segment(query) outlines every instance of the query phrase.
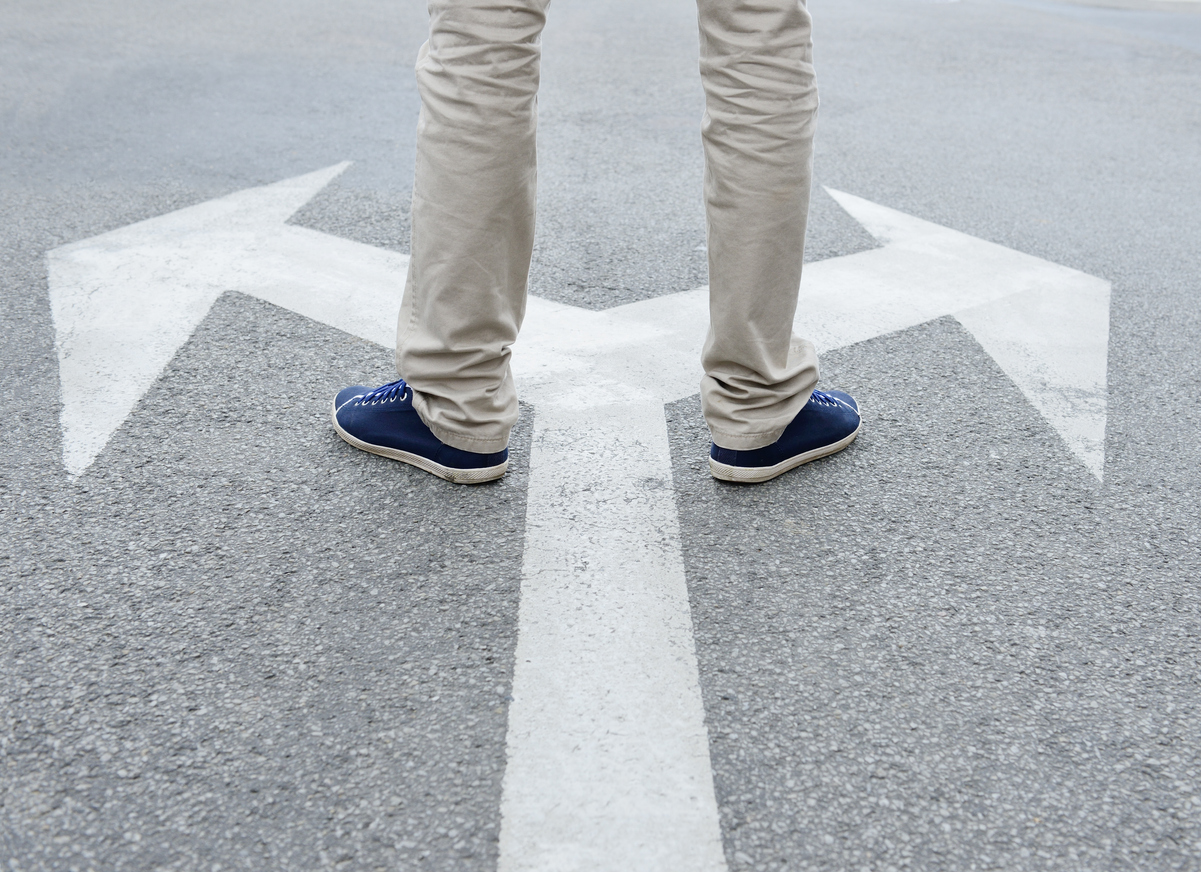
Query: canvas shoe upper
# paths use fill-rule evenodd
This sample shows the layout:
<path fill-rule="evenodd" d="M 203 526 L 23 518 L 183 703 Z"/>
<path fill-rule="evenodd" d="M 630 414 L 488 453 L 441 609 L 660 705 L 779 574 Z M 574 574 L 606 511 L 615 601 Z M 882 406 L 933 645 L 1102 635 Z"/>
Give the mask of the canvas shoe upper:
<path fill-rule="evenodd" d="M 754 483 L 767 481 L 797 466 L 842 450 L 857 437 L 861 424 L 859 407 L 855 399 L 843 391 L 816 391 L 774 444 L 762 448 L 742 451 L 721 448 L 712 443 L 709 460 L 711 473 L 716 478 L 729 482 Z"/>
<path fill-rule="evenodd" d="M 346 442 L 365 451 L 407 463 L 453 483 L 476 484 L 500 478 L 507 469 L 508 450 L 486 454 L 460 450 L 447 445 L 436 437 L 414 409 L 412 388 L 402 379 L 373 389 L 363 386 L 354 386 L 343 389 L 334 398 L 331 415 L 334 428 Z"/>

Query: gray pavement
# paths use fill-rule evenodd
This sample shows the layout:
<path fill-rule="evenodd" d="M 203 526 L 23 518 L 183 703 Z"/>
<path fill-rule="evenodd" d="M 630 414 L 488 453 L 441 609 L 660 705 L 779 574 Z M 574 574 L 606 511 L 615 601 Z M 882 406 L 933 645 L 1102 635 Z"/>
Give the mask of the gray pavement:
<path fill-rule="evenodd" d="M 410 68 L 425 25 L 420 3 L 209 3 L 6 4 L 0 11 L 0 396 L 9 425 L 0 452 L 0 862 L 10 869 L 494 869 L 521 566 L 530 408 L 524 408 L 509 476 L 497 485 L 464 490 L 346 447 L 327 426 L 327 400 L 339 386 L 391 377 L 388 352 L 240 294 L 225 295 L 86 474 L 69 480 L 59 459 L 58 380 L 44 256 L 53 247 L 245 188 L 352 159 L 355 164 L 293 219 L 296 224 L 405 252 L 416 101 Z M 867 416 L 863 437 L 845 453 L 756 488 L 729 488 L 708 478 L 697 398 L 669 407 L 675 483 L 725 850 L 730 869 L 1201 869 L 1200 503 L 1201 63 L 1196 4 L 1112 10 L 1044 1 L 819 0 L 812 5 L 823 104 L 815 172 L 819 183 L 1112 281 L 1106 478 L 1098 483 L 969 334 L 948 318 L 826 355 L 822 381 L 860 396 Z M 597 310 L 704 284 L 695 28 L 689 3 L 557 0 L 546 32 L 535 294 Z M 818 188 L 806 257 L 819 261 L 876 244 Z"/>
<path fill-rule="evenodd" d="M 268 868 L 357 867 L 485 868 L 496 837 L 507 694 L 520 564 L 525 475 L 521 464 L 496 488 L 447 492 L 431 477 L 389 475 L 390 463 L 346 454 L 326 424 L 332 386 L 372 378 L 389 357 L 379 349 L 241 295 L 225 296 L 91 471 L 52 503 L 26 492 L 12 521 L 38 538 L 18 551 L 7 598 L 5 853 L 23 868 Z M 277 378 L 281 359 L 296 369 L 283 387 Z M 233 408 L 229 397 L 255 398 Z"/>

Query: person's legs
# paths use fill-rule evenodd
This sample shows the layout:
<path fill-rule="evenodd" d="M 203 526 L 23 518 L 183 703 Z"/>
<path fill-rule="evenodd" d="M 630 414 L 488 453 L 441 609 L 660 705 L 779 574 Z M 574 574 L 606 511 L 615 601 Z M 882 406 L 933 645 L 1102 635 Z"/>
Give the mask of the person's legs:
<path fill-rule="evenodd" d="M 703 352 L 702 408 L 716 446 L 741 451 L 761 448 L 777 441 L 808 401 L 818 378 L 816 353 L 811 343 L 793 337 L 792 328 L 799 290 L 810 189 L 814 121 L 818 103 L 812 59 L 810 17 L 801 0 L 698 0 L 701 47 L 701 73 L 707 103 L 703 126 L 709 266 L 711 327 Z"/>
<path fill-rule="evenodd" d="M 523 317 L 534 232 L 536 95 L 539 81 L 540 37 L 549 0 L 429 0 L 431 35 L 418 57 L 417 78 L 422 104 L 417 137 L 417 156 L 412 211 L 412 254 L 398 326 L 396 360 L 398 372 L 414 390 L 413 407 L 439 440 L 459 450 L 483 453 L 503 451 L 519 410 L 508 362 Z"/>
<path fill-rule="evenodd" d="M 534 230 L 536 101 L 540 44 L 548 0 L 430 0 L 431 35 L 416 64 L 422 107 L 418 133 L 411 262 L 398 326 L 397 367 L 404 380 L 372 390 L 358 385 L 338 393 L 332 413 L 335 428 L 349 443 L 457 481 L 480 482 L 505 474 L 508 434 L 517 416 L 517 400 L 508 360 L 523 317 Z M 758 482 L 847 445 L 859 431 L 858 407 L 849 396 L 816 393 L 816 356 L 811 344 L 792 337 L 808 206 L 813 125 L 817 104 L 812 65 L 809 16 L 801 0 L 698 0 L 701 35 L 701 67 L 707 106 L 704 127 L 712 325 L 703 354 L 702 407 L 714 438 L 709 467 L 718 478 Z"/>
<path fill-rule="evenodd" d="M 339 435 L 355 447 L 410 464 L 457 483 L 480 483 L 501 477 L 507 469 L 509 433 L 519 411 L 508 359 L 525 311 L 526 289 L 533 242 L 536 174 L 535 134 L 541 36 L 548 0 L 430 0 L 430 37 L 417 58 L 417 77 L 421 99 L 412 216 L 412 255 L 398 324 L 396 362 L 402 379 L 374 389 L 359 385 L 344 389 L 335 396 L 330 418 Z"/>

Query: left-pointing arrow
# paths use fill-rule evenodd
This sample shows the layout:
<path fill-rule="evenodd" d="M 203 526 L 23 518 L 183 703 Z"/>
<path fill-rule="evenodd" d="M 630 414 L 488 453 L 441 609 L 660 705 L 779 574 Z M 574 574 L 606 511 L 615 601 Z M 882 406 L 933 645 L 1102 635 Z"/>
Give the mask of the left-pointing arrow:
<path fill-rule="evenodd" d="M 85 471 L 222 293 L 233 290 L 252 295 L 381 345 L 392 346 L 395 318 L 408 257 L 286 224 L 294 213 L 350 164 L 343 163 L 306 175 L 236 193 L 52 250 L 48 255 L 48 273 L 62 393 L 63 464 L 72 476 Z"/>

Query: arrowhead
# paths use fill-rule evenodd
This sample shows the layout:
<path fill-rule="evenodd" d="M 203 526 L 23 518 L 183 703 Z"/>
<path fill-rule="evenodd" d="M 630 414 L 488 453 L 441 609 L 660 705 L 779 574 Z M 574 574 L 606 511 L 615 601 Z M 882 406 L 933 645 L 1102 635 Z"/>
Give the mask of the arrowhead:
<path fill-rule="evenodd" d="M 841 192 L 828 193 L 886 247 L 857 256 L 863 266 L 878 265 L 882 270 L 838 271 L 839 289 L 807 286 L 806 296 L 821 296 L 820 313 L 828 316 L 818 331 L 859 342 L 856 330 L 877 335 L 940 317 L 952 314 L 973 336 L 1059 434 L 1067 446 L 1100 481 L 1103 477 L 1106 417 L 1110 284 L 1099 278 L 937 225 Z M 815 264 L 808 278 L 837 263 L 839 259 Z"/>
<path fill-rule="evenodd" d="M 227 289 L 230 264 L 242 249 L 253 246 L 259 232 L 281 224 L 348 165 L 343 164 L 266 186 L 246 190 L 52 250 L 47 256 L 51 308 L 55 327 L 62 393 L 61 417 L 64 466 L 73 477 L 84 471 L 207 313 L 213 302 Z"/>
<path fill-rule="evenodd" d="M 957 318 L 1061 436 L 1065 444 L 1099 480 L 1103 480 L 1107 410 L 1107 355 L 1110 290 L 1108 283 L 1097 280 L 1064 285 L 1053 292 L 1031 290 L 955 314 Z"/>

